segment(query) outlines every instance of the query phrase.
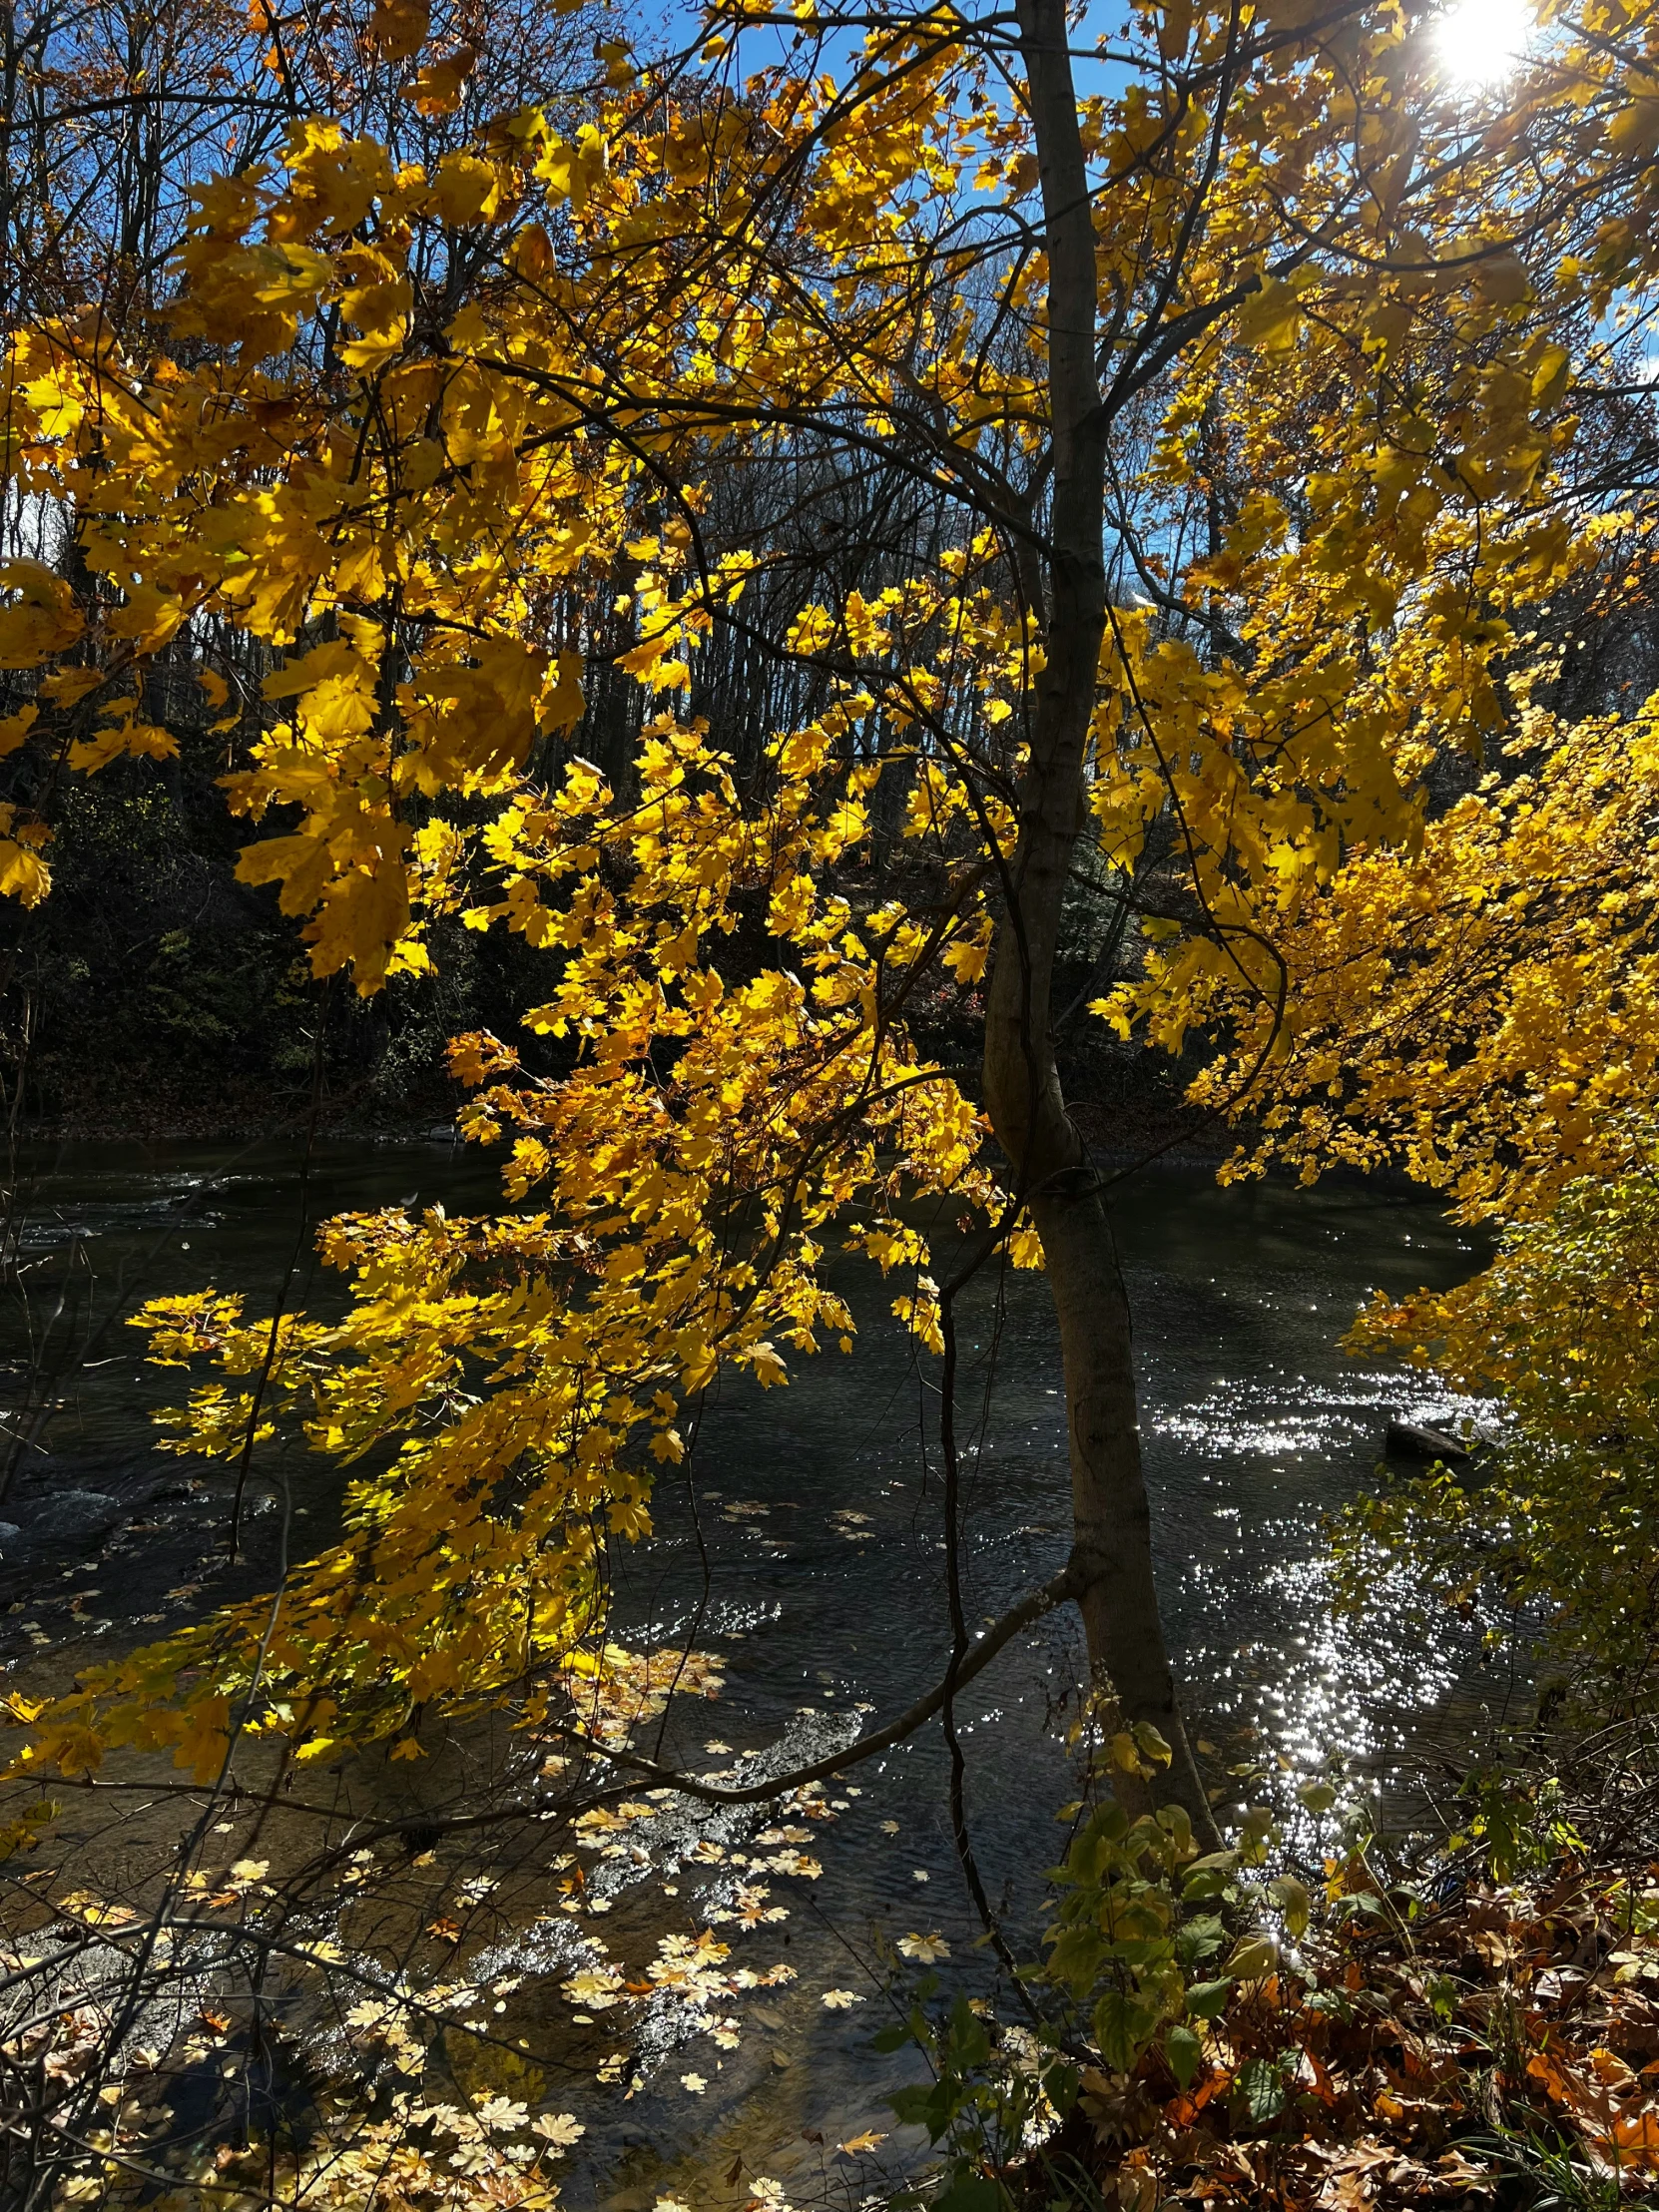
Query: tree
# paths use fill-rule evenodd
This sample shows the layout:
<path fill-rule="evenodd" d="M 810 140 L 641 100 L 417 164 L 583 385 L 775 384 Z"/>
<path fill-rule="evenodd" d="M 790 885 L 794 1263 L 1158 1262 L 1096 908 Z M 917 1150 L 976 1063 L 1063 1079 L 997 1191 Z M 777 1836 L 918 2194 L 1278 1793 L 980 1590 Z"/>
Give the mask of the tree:
<path fill-rule="evenodd" d="M 43 0 L 8 11 L 0 32 L 0 253 L 6 325 L 95 306 L 123 337 L 163 304 L 169 289 L 168 264 L 189 224 L 192 192 L 219 174 L 240 174 L 279 156 L 285 130 L 296 116 L 325 112 L 383 140 L 395 158 L 433 160 L 483 116 L 531 100 L 549 100 L 585 77 L 586 45 L 572 10 L 523 10 L 504 0 L 450 7 L 353 5 L 327 11 L 251 8 L 205 0 L 159 11 L 136 0 L 99 0 L 70 12 Z M 428 35 L 473 60 L 438 96 L 405 100 L 409 56 Z"/>
<path fill-rule="evenodd" d="M 1327 1163 L 1404 1164 L 1418 1185 L 1445 1190 L 1459 1220 L 1499 1231 L 1493 1262 L 1454 1291 L 1373 1302 L 1348 1339 L 1356 1353 L 1406 1358 L 1455 1385 L 1501 1398 L 1505 1434 L 1477 1483 L 1436 1471 L 1359 1504 L 1344 1537 L 1349 1602 L 1359 1602 L 1382 1549 L 1411 1558 L 1453 1603 L 1493 1584 L 1530 1631 L 1542 1616 L 1585 1709 L 1604 1715 L 1636 1710 L 1654 1660 L 1659 1552 L 1655 1537 L 1653 1108 L 1659 1036 L 1655 1023 L 1654 704 L 1568 723 L 1542 703 L 1562 683 L 1561 656 L 1537 669 L 1506 759 L 1427 827 L 1417 850 L 1364 852 L 1348 861 L 1280 941 L 1297 979 L 1281 1048 L 1258 1096 L 1258 1132 L 1231 1172 L 1291 1163 L 1309 1180 Z M 1639 543 L 1634 556 L 1604 563 L 1623 599 L 1640 601 L 1648 562 Z M 1234 1066 L 1220 1057 L 1200 1082 L 1227 1089 Z"/>
<path fill-rule="evenodd" d="M 261 825 L 241 867 L 304 921 L 317 974 L 350 968 L 362 993 L 426 962 L 433 915 L 514 931 L 548 954 L 541 1072 L 493 1036 L 458 1041 L 473 1136 L 513 1139 L 500 1218 L 345 1218 L 324 1239 L 354 1284 L 345 1320 L 255 1319 L 211 1291 L 152 1315 L 163 1357 L 213 1357 L 232 1378 L 193 1396 L 186 1445 L 243 1458 L 277 1417 L 356 1466 L 346 1537 L 263 1604 L 225 1613 L 52 1708 L 31 1759 L 86 1766 L 111 1742 L 165 1743 L 205 1775 L 250 1731 L 312 1755 L 412 1730 L 419 1709 L 518 1698 L 545 1724 L 599 1665 L 606 1545 L 646 1533 L 652 1467 L 676 1464 L 699 1393 L 723 1364 L 771 1382 L 850 1321 L 818 1272 L 832 1232 L 903 1278 L 897 1318 L 942 1359 L 951 1649 L 931 1710 L 1040 1607 L 1074 1597 L 1121 1711 L 1120 1788 L 1171 1794 L 1213 1834 L 1157 1614 L 1125 1303 L 1099 1171 L 1066 1108 L 1052 1031 L 1071 986 L 1167 1043 L 1214 1014 L 1249 1032 L 1227 1097 L 1244 1097 L 1285 1039 L 1301 930 L 1351 855 L 1419 849 L 1436 783 L 1503 729 L 1528 652 L 1522 625 L 1592 559 L 1603 529 L 1574 474 L 1583 390 L 1618 376 L 1603 326 L 1651 281 L 1656 29 L 1610 4 L 1552 22 L 1496 108 L 1436 83 L 1432 38 L 1388 7 L 1147 8 L 1082 57 L 1060 0 L 1025 0 L 1017 15 L 711 8 L 694 48 L 651 63 L 608 41 L 583 120 L 517 108 L 423 168 L 315 117 L 290 124 L 281 161 L 200 187 L 163 344 L 117 339 L 98 316 L 32 322 L 13 336 L 8 403 L 19 485 L 73 516 L 78 572 L 11 564 L 3 663 L 42 674 L 4 736 L 29 771 L 0 848 L 5 888 L 44 896 L 52 779 L 168 747 L 142 709 L 143 669 L 180 638 L 229 713 L 230 637 L 269 657 L 231 807 Z M 956 1583 L 953 1301 L 973 1268 L 998 1251 L 1049 1271 L 1062 1345 L 1076 1535 L 1068 1567 L 975 1646 Z M 808 593 L 800 533 L 737 536 L 787 468 L 806 485 L 880 477 L 916 493 L 880 588 Z M 716 731 L 676 706 L 722 654 L 765 663 L 787 719 L 742 783 Z M 1135 915 L 1153 954 L 1119 983 L 1068 968 L 1066 903 L 1078 887 Z M 632 678 L 656 708 L 608 783 L 581 750 L 596 667 Z M 940 989 L 974 997 L 986 968 L 982 1084 L 925 1051 L 917 1008 Z M 878 789 L 908 843 L 872 896 L 860 868 Z M 429 54 L 415 103 L 450 107 L 472 58 Z M 970 1224 L 941 1284 L 921 1221 L 943 1205 Z M 410 53 L 409 18 L 383 9 L 380 52 Z"/>

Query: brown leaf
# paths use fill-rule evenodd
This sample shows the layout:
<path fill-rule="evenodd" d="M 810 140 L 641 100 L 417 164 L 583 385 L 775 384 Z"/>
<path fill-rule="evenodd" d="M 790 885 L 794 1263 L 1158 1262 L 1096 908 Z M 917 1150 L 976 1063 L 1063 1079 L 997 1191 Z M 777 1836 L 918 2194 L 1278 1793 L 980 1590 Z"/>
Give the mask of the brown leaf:
<path fill-rule="evenodd" d="M 1436 2173 L 1442 2185 L 1457 2188 L 1490 2188 L 1492 2175 L 1485 2169 L 1471 2164 L 1459 2150 L 1453 2149 L 1444 2153 L 1436 2163 Z"/>
<path fill-rule="evenodd" d="M 1316 2200 L 1319 2206 L 1332 2208 L 1332 2212 L 1362 2212 L 1374 2202 L 1365 2174 L 1349 2171 L 1329 2177 Z"/>
<path fill-rule="evenodd" d="M 1589 2073 L 1612 2095 L 1621 2098 L 1634 2094 L 1637 2088 L 1637 2077 L 1624 2060 L 1605 2046 L 1596 2046 L 1589 2051 L 1586 2062 Z"/>
<path fill-rule="evenodd" d="M 1659 2108 L 1648 2106 L 1638 2112 L 1618 2115 L 1605 2136 L 1593 2139 L 1597 2148 L 1625 2165 L 1633 2164 L 1659 2172 Z"/>

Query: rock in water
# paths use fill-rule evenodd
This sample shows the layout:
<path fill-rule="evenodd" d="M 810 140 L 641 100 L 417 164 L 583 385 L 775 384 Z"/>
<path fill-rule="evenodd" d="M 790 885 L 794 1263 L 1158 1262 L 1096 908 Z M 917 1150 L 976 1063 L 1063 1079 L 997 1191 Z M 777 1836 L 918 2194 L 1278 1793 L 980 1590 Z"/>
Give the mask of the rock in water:
<path fill-rule="evenodd" d="M 1427 1425 L 1390 1418 L 1386 1430 L 1384 1448 L 1386 1455 L 1460 1462 L 1471 1458 L 1470 1448 L 1456 1436 Z"/>
<path fill-rule="evenodd" d="M 66 1489 L 43 1499 L 32 1510 L 21 1540 L 29 1546 L 87 1540 L 106 1532 L 121 1514 L 119 1500 L 108 1494 L 84 1489 Z"/>

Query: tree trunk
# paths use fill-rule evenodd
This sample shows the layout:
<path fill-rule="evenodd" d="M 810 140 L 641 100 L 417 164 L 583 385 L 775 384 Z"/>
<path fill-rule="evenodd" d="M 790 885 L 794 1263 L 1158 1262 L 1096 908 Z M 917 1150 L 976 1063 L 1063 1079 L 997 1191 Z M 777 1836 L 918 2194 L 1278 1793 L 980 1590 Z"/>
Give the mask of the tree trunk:
<path fill-rule="evenodd" d="M 1200 1838 L 1213 1844 L 1216 1830 L 1179 1709 L 1153 1580 L 1150 1511 L 1141 1460 L 1128 1306 L 1100 1183 L 1067 1111 L 1055 1061 L 1051 1031 L 1054 972 L 1064 895 L 1084 811 L 1084 767 L 1107 613 L 1103 543 L 1106 424 L 1097 371 L 1095 235 L 1069 56 L 1064 0 L 1020 0 L 1020 26 L 1043 199 L 1049 269 L 1049 390 L 1053 460 L 1044 665 L 1035 692 L 1008 910 L 999 923 L 988 997 L 984 1071 L 988 1112 L 1040 1237 L 1060 1331 L 1069 1431 L 1075 1544 L 1094 1576 L 1082 1605 L 1091 1667 L 1111 1685 L 1126 1723 L 1151 1722 L 1172 1747 L 1172 1768 L 1144 1787 L 1123 1776 L 1119 1794 L 1142 1805 L 1172 1799 L 1184 1805 Z"/>

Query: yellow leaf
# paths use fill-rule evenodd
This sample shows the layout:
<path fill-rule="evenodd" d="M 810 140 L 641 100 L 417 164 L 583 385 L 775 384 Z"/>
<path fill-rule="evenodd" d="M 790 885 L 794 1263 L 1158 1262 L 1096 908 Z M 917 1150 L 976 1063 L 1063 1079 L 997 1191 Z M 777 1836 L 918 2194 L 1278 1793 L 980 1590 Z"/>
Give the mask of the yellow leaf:
<path fill-rule="evenodd" d="M 165 728 L 137 719 L 136 702 L 122 699 L 103 709 L 106 724 L 86 739 L 77 741 L 69 748 L 68 763 L 72 770 L 87 774 L 96 773 L 122 757 L 144 757 L 162 761 L 178 756 L 178 740 Z"/>
<path fill-rule="evenodd" d="M 428 65 L 403 89 L 402 98 L 413 103 L 422 116 L 435 117 L 453 112 L 460 105 L 466 81 L 474 71 L 478 58 L 477 48 L 464 46 L 451 56 Z"/>
<path fill-rule="evenodd" d="M 340 356 L 350 367 L 375 368 L 401 345 L 407 333 L 412 295 L 408 277 L 399 276 L 347 290 L 340 301 L 343 318 L 362 334 L 358 338 L 346 341 L 340 348 Z"/>
<path fill-rule="evenodd" d="M 967 938 L 958 939 L 946 948 L 943 958 L 960 984 L 974 983 L 982 977 L 986 969 L 990 947 L 988 934 L 983 941 Z"/>
<path fill-rule="evenodd" d="M 581 680 L 584 666 L 583 655 L 573 652 L 561 652 L 556 663 L 556 681 L 541 701 L 539 718 L 543 728 L 552 730 L 569 729 L 580 720 L 585 710 L 585 701 Z"/>
<path fill-rule="evenodd" d="M 110 635 L 131 640 L 139 652 L 148 654 L 160 650 L 176 635 L 189 610 L 178 594 L 142 582 L 128 585 L 125 605 L 112 611 L 107 618 L 107 628 Z"/>
<path fill-rule="evenodd" d="M 84 632 L 84 620 L 67 583 L 39 562 L 21 559 L 0 563 L 0 591 L 18 594 L 16 602 L 0 609 L 0 669 L 30 669 L 74 644 Z"/>
<path fill-rule="evenodd" d="M 501 204 L 502 188 L 493 165 L 472 155 L 454 151 L 443 158 L 428 191 L 428 203 L 444 223 L 456 228 L 466 228 L 493 217 Z"/>
<path fill-rule="evenodd" d="M 324 288 L 333 276 L 332 263 L 322 254 L 290 242 L 244 249 L 241 266 L 246 272 L 247 287 L 256 301 L 276 306 L 298 305 Z"/>
<path fill-rule="evenodd" d="M 403 60 L 414 54 L 425 41 L 430 27 L 430 8 L 427 0 L 378 0 L 369 24 L 369 36 L 388 60 Z"/>
<path fill-rule="evenodd" d="M 101 688 L 109 679 L 105 671 L 99 668 L 70 666 L 57 669 L 43 679 L 40 686 L 41 697 L 64 709 L 72 707 Z"/>
<path fill-rule="evenodd" d="M 550 138 L 542 158 L 537 162 L 535 173 L 544 183 L 555 202 L 567 198 L 580 215 L 607 167 L 607 145 L 601 133 L 591 124 L 583 125 L 572 142 Z"/>
<path fill-rule="evenodd" d="M 1244 302 L 1238 312 L 1237 331 L 1242 342 L 1272 356 L 1287 354 L 1293 349 L 1296 341 L 1298 319 L 1302 312 L 1299 282 L 1268 277 L 1263 280 L 1259 290 Z"/>
<path fill-rule="evenodd" d="M 33 702 L 29 702 L 12 714 L 0 720 L 0 759 L 8 756 L 24 744 L 39 714 L 39 707 Z"/>

